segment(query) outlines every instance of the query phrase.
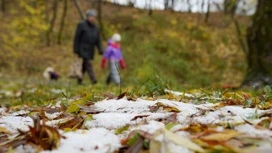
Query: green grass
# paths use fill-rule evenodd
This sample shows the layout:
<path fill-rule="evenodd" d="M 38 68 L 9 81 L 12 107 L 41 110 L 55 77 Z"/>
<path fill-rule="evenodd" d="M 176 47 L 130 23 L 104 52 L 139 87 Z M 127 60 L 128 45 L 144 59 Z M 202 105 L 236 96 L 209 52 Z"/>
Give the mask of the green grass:
<path fill-rule="evenodd" d="M 192 88 L 220 86 L 223 84 L 239 85 L 243 79 L 243 76 L 246 69 L 246 62 L 244 53 L 239 45 L 238 40 L 235 34 L 235 29 L 229 18 L 221 14 L 211 14 L 211 19 L 209 24 L 202 23 L 202 17 L 198 14 L 174 13 L 155 10 L 152 16 L 148 16 L 146 11 L 107 4 L 103 6 L 103 14 L 104 34 L 108 38 L 115 32 L 121 33 L 122 37 L 122 46 L 124 57 L 128 66 L 126 70 L 122 70 L 121 73 L 124 88 L 133 88 L 141 84 L 145 84 L 147 89 L 141 89 L 148 91 L 150 95 L 154 90 L 165 86 L 151 79 L 157 75 L 161 78 L 166 79 L 168 84 L 174 89 L 188 89 Z M 80 19 L 76 9 L 71 2 L 69 7 L 62 45 L 56 45 L 56 37 L 59 26 L 59 22 L 56 23 L 52 34 L 52 40 L 53 44 L 49 47 L 45 46 L 44 34 L 40 32 L 38 42 L 32 43 L 33 37 L 25 37 L 27 43 L 22 44 L 7 42 L 4 41 L 0 48 L 0 73 L 6 73 L 16 79 L 23 80 L 29 76 L 35 79 L 38 85 L 43 86 L 39 80 L 44 80 L 41 76 L 44 69 L 49 66 L 53 66 L 57 71 L 61 73 L 63 83 L 58 83 L 49 86 L 56 88 L 64 88 L 68 91 L 72 91 L 77 89 L 67 79 L 69 68 L 75 57 L 72 52 L 74 30 Z M 14 21 L 19 22 L 16 15 L 7 12 L 0 30 L 9 31 L 1 36 L 0 40 L 10 33 L 16 33 L 16 27 L 8 27 L 9 23 Z M 94 67 L 97 77 L 101 84 L 95 87 L 99 90 L 105 88 L 103 84 L 108 72 L 105 70 L 101 70 L 100 65 L 101 56 L 96 56 L 94 62 Z M 247 17 L 238 17 L 244 33 L 248 22 Z M 84 10 L 88 9 L 88 1 L 82 1 L 82 5 Z M 50 93 L 43 94 L 49 101 Z M 59 21 L 60 15 L 58 15 L 57 21 Z M 103 41 L 104 47 L 107 41 Z M 22 81 L 19 85 L 23 85 Z"/>

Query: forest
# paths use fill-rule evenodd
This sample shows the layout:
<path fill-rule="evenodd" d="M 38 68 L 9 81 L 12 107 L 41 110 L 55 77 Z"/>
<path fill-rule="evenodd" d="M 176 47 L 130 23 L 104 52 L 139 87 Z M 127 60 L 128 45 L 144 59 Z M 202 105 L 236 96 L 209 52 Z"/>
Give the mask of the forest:
<path fill-rule="evenodd" d="M 272 28 L 272 1 L 268 0 L 0 0 L 0 152 L 20 153 L 25 152 L 51 152 L 60 153 L 64 152 L 131 153 L 183 153 L 204 152 L 213 153 L 217 152 L 228 153 L 252 152 L 269 153 L 272 148 Z"/>

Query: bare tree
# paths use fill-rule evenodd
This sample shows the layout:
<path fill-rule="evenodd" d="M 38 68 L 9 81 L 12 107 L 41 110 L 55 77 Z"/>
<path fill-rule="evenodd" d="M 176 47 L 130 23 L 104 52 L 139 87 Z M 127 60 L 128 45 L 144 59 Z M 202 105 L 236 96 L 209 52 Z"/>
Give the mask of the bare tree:
<path fill-rule="evenodd" d="M 107 39 L 106 38 L 104 34 L 104 31 L 102 17 L 102 2 L 103 4 L 102 0 L 97 0 L 98 6 L 97 4 L 98 15 L 98 19 L 100 31 L 102 35 L 103 39 Z"/>
<path fill-rule="evenodd" d="M 187 0 L 188 10 L 189 13 L 193 12 L 192 11 L 192 3 L 191 5 L 190 0 Z"/>
<path fill-rule="evenodd" d="M 58 43 L 60 46 L 61 42 L 61 39 L 65 23 L 65 19 L 67 12 L 68 4 L 68 0 L 64 0 L 64 2 L 62 3 L 64 3 L 62 16 L 61 19 L 60 28 L 58 34 Z"/>
<path fill-rule="evenodd" d="M 130 7 L 134 7 L 136 2 L 136 0 L 129 0 L 128 3 L 129 8 Z"/>
<path fill-rule="evenodd" d="M 224 13 L 226 14 L 230 14 L 228 15 L 234 16 L 235 13 L 238 6 L 238 2 L 239 4 L 240 0 L 224 0 L 224 5 L 223 3 L 224 9 Z"/>
<path fill-rule="evenodd" d="M 49 27 L 46 33 L 46 40 L 47 46 L 50 46 L 51 44 L 51 40 L 50 36 L 53 30 L 53 29 L 57 15 L 59 0 L 54 0 L 53 6 L 52 19 L 51 19 Z"/>
<path fill-rule="evenodd" d="M 210 7 L 211 3 L 210 5 L 210 0 L 208 0 L 207 3 L 207 10 L 205 16 L 205 21 L 204 19 L 205 23 L 208 23 L 210 12 Z"/>
<path fill-rule="evenodd" d="M 150 17 L 153 13 L 152 6 L 152 0 L 149 0 L 149 9 L 148 14 Z"/>
<path fill-rule="evenodd" d="M 171 0 L 171 9 L 173 12 L 175 7 L 176 1 L 177 0 Z"/>
<path fill-rule="evenodd" d="M 5 12 L 6 8 L 6 0 L 1 0 L 1 11 L 4 12 Z"/>
<path fill-rule="evenodd" d="M 85 19 L 86 18 L 84 13 L 82 9 L 81 10 L 80 2 L 79 4 L 78 0 L 74 0 L 74 4 L 75 4 L 78 11 L 82 19 Z"/>
<path fill-rule="evenodd" d="M 164 8 L 165 10 L 169 9 L 169 0 L 164 0 Z"/>

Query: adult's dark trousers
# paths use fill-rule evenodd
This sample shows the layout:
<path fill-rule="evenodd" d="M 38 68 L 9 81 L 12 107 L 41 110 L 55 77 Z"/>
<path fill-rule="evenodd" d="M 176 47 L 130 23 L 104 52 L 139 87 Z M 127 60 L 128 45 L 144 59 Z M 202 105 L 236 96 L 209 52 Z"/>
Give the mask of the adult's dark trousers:
<path fill-rule="evenodd" d="M 94 73 L 92 64 L 90 60 L 83 59 L 82 68 L 82 75 L 86 74 L 84 73 L 87 72 L 89 76 L 91 81 L 93 84 L 97 83 L 97 81 Z M 80 78 L 79 80 L 78 78 L 78 83 L 81 84 L 82 84 L 82 78 Z"/>

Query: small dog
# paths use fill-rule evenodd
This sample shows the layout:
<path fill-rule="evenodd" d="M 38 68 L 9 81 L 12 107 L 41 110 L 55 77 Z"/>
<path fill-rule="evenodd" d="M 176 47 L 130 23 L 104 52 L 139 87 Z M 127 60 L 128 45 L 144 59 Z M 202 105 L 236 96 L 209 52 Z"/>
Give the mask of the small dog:
<path fill-rule="evenodd" d="M 43 73 L 43 77 L 48 81 L 54 80 L 57 81 L 60 77 L 60 75 L 51 67 L 47 67 Z"/>

